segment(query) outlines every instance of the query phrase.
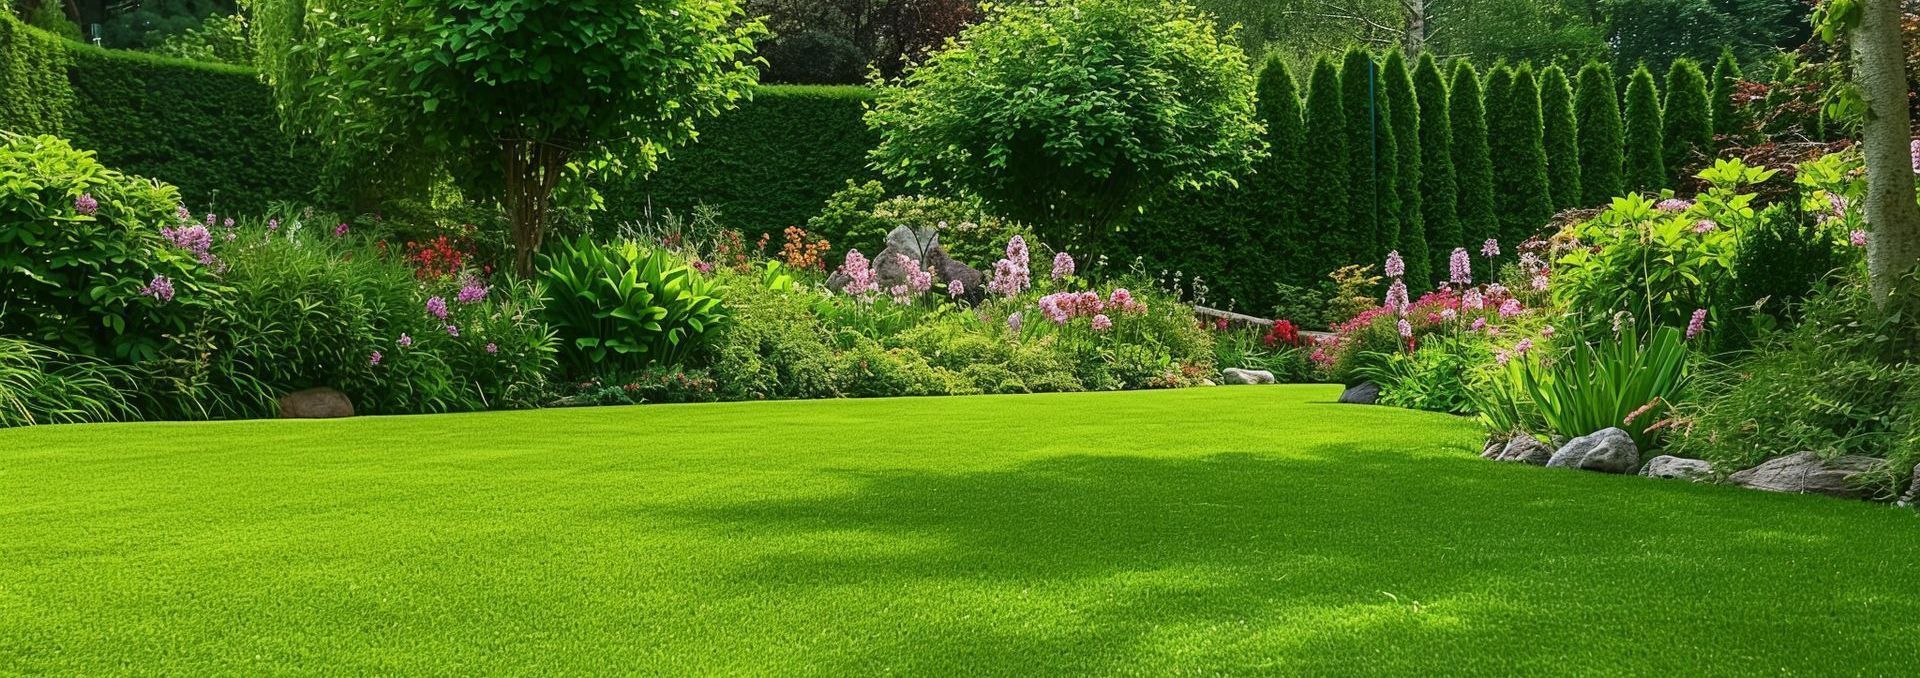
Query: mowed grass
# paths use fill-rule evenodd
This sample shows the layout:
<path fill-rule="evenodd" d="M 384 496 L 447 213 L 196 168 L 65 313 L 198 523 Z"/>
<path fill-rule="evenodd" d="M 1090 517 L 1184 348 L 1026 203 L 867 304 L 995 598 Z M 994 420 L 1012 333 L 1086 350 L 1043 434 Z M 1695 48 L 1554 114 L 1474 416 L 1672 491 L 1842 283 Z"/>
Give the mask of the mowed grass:
<path fill-rule="evenodd" d="M 913 675 L 1472 674 L 1910 674 L 1920 657 L 1920 515 L 1888 506 L 1483 462 L 1473 425 L 1446 416 L 1332 403 L 1337 388 L 1281 386 L 1063 395 L 662 406 L 344 420 L 77 426 L 0 431 L 0 673 L 643 674 Z"/>

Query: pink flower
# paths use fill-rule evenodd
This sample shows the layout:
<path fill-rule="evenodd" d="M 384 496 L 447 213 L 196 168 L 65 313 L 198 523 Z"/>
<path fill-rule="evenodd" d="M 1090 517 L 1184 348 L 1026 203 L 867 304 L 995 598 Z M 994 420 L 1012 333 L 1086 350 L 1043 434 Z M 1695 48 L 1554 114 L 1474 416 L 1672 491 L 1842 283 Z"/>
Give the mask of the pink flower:
<path fill-rule="evenodd" d="M 147 286 L 142 289 L 141 293 L 163 303 L 171 301 L 174 297 L 175 291 L 171 281 L 166 275 L 156 275 L 150 281 Z"/>
<path fill-rule="evenodd" d="M 373 366 L 378 366 L 383 359 L 382 352 L 375 350 L 371 352 L 369 359 L 369 364 Z"/>
<path fill-rule="evenodd" d="M 1145 304 L 1134 298 L 1127 288 L 1116 288 L 1110 292 L 1106 305 L 1110 308 L 1130 313 L 1144 313 L 1146 309 Z"/>
<path fill-rule="evenodd" d="M 1472 283 L 1470 260 L 1469 254 L 1465 248 L 1457 248 L 1451 253 L 1449 262 L 1450 274 L 1450 282 L 1461 285 L 1467 285 Z"/>
<path fill-rule="evenodd" d="M 1457 319 L 1458 314 L 1456 310 L 1452 308 L 1446 308 L 1441 310 L 1439 315 L 1442 320 L 1449 322 Z"/>
<path fill-rule="evenodd" d="M 710 274 L 713 269 L 713 264 L 704 261 L 696 260 L 691 265 L 693 268 L 703 274 Z"/>
<path fill-rule="evenodd" d="M 961 299 L 965 293 L 964 284 L 958 279 L 950 281 L 947 285 L 947 290 L 950 297 L 954 299 Z"/>
<path fill-rule="evenodd" d="M 1091 325 L 1095 331 L 1106 331 L 1112 327 L 1112 322 L 1110 318 L 1104 314 L 1097 314 L 1092 318 Z"/>
<path fill-rule="evenodd" d="M 1483 244 L 1481 252 L 1484 256 L 1491 258 L 1500 256 L 1501 251 L 1497 239 L 1488 238 Z"/>
<path fill-rule="evenodd" d="M 267 224 L 269 231 L 277 231 L 279 227 L 280 223 L 277 218 L 271 218 Z"/>
<path fill-rule="evenodd" d="M 1718 229 L 1718 224 L 1710 219 L 1704 219 L 1696 221 L 1692 229 L 1694 233 L 1701 234 L 1712 232 Z"/>
<path fill-rule="evenodd" d="M 82 215 L 90 216 L 96 213 L 98 209 L 98 203 L 90 194 L 84 193 L 75 200 L 75 211 Z"/>
<path fill-rule="evenodd" d="M 1704 331 L 1708 312 L 1705 308 L 1695 310 L 1688 324 L 1685 337 L 1689 340 L 1693 339 Z"/>
<path fill-rule="evenodd" d="M 1504 366 L 1508 364 L 1511 358 L 1511 354 L 1505 350 L 1500 350 L 1495 352 L 1494 357 L 1498 365 Z"/>
<path fill-rule="evenodd" d="M 1484 308 L 1485 302 L 1484 298 L 1479 290 L 1470 288 L 1463 293 L 1461 305 L 1470 310 L 1479 310 Z"/>
<path fill-rule="evenodd" d="M 1866 231 L 1857 229 L 1849 232 L 1849 242 L 1856 247 L 1866 247 L 1868 240 L 1868 235 Z"/>
<path fill-rule="evenodd" d="M 1499 315 L 1503 318 L 1513 317 L 1523 312 L 1522 306 L 1518 300 L 1510 298 L 1502 303 L 1498 310 Z"/>
<path fill-rule="evenodd" d="M 1533 342 L 1529 339 L 1522 339 L 1521 341 L 1517 342 L 1514 348 L 1514 354 L 1523 355 L 1530 351 L 1533 347 Z"/>
<path fill-rule="evenodd" d="M 333 234 L 337 237 L 345 236 L 349 231 L 349 227 L 347 223 L 342 222 L 333 230 Z"/>
<path fill-rule="evenodd" d="M 1401 337 L 1409 340 L 1413 338 L 1413 329 L 1410 323 L 1407 319 L 1403 318 L 1397 322 L 1396 327 Z"/>
<path fill-rule="evenodd" d="M 1028 264 L 1030 254 L 1023 238 L 1017 235 L 1010 239 L 1006 248 L 1006 257 L 995 262 L 992 276 L 988 283 L 988 292 L 1011 297 L 1030 286 L 1030 276 Z"/>
<path fill-rule="evenodd" d="M 456 302 L 464 304 L 476 303 L 484 300 L 489 292 L 489 288 L 478 279 L 473 277 L 466 277 L 456 296 Z"/>
<path fill-rule="evenodd" d="M 1408 291 L 1402 280 L 1395 279 L 1388 292 L 1385 299 L 1385 306 L 1396 314 L 1404 315 L 1409 307 Z"/>
<path fill-rule="evenodd" d="M 1682 212 L 1692 207 L 1693 205 L 1692 201 L 1678 198 L 1668 198 L 1656 204 L 1655 208 L 1660 211 L 1665 212 Z"/>
<path fill-rule="evenodd" d="M 856 249 L 850 249 L 847 253 L 840 271 L 847 277 L 848 281 L 843 290 L 846 294 L 857 296 L 879 290 L 873 269 L 866 257 Z"/>
<path fill-rule="evenodd" d="M 909 297 L 914 297 L 924 293 L 931 289 L 932 281 L 932 274 L 921 267 L 912 259 L 904 255 L 897 255 L 899 264 L 905 273 L 906 278 L 904 286 Z"/>
<path fill-rule="evenodd" d="M 485 351 L 489 354 L 498 354 L 499 349 L 496 343 L 490 342 L 485 345 Z"/>
<path fill-rule="evenodd" d="M 1397 250 L 1389 252 L 1385 262 L 1384 269 L 1385 275 L 1397 278 L 1405 275 L 1405 266 L 1403 258 Z"/>
<path fill-rule="evenodd" d="M 459 337 L 460 333 L 459 328 L 455 325 L 450 324 L 445 327 L 447 334 L 453 337 Z"/>
<path fill-rule="evenodd" d="M 1537 291 L 1545 291 L 1549 289 L 1550 281 L 1547 275 L 1536 275 L 1531 278 L 1531 288 Z"/>
<path fill-rule="evenodd" d="M 1550 338 L 1554 336 L 1556 332 L 1555 328 L 1549 324 L 1541 330 L 1541 336 L 1544 338 Z"/>
<path fill-rule="evenodd" d="M 1519 262 L 1523 269 L 1530 271 L 1536 270 L 1542 268 L 1545 262 L 1536 254 L 1532 252 L 1523 252 L 1519 258 Z"/>
<path fill-rule="evenodd" d="M 1470 327 L 1471 331 L 1479 332 L 1487 328 L 1487 322 L 1486 318 L 1482 317 L 1474 320 Z"/>
<path fill-rule="evenodd" d="M 1074 259 L 1066 252 L 1062 251 L 1056 254 L 1053 260 L 1051 275 L 1053 280 L 1059 281 L 1073 276 L 1076 268 Z"/>
<path fill-rule="evenodd" d="M 397 345 L 403 348 L 410 347 L 414 342 L 408 333 L 402 333 L 397 341 Z"/>
<path fill-rule="evenodd" d="M 449 313 L 446 301 L 441 296 L 432 296 L 425 303 L 425 308 L 428 313 L 437 319 L 443 320 L 447 318 Z"/>

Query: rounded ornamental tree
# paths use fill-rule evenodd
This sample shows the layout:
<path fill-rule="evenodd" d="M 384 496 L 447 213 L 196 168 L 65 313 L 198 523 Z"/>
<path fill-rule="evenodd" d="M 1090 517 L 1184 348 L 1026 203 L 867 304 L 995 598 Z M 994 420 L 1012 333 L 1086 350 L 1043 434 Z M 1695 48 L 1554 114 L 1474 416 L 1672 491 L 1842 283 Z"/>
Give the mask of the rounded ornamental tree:
<path fill-rule="evenodd" d="M 895 85 L 882 88 L 866 119 L 881 140 L 870 156 L 875 167 L 905 186 L 977 195 L 1002 214 L 1031 224 L 1053 244 L 1096 242 L 1156 196 L 1173 188 L 1231 184 L 1261 153 L 1261 128 L 1254 116 L 1255 74 L 1231 36 L 1219 33 L 1212 18 L 1187 4 L 1166 0 L 1077 0 L 1033 5 L 992 6 L 985 17 Z"/>

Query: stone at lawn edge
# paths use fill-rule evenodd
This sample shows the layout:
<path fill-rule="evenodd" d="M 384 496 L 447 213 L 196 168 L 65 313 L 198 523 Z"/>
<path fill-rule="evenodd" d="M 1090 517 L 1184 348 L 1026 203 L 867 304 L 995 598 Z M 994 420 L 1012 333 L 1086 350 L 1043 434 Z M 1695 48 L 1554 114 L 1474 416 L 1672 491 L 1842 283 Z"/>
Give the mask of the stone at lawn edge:
<path fill-rule="evenodd" d="M 1366 381 L 1346 389 L 1341 395 L 1338 402 L 1349 404 L 1377 404 L 1380 391 L 1378 386 L 1372 382 Z"/>
<path fill-rule="evenodd" d="M 1727 477 L 1730 483 L 1748 488 L 1776 492 L 1826 495 L 1840 498 L 1865 499 L 1870 494 L 1859 482 L 1861 475 L 1880 469 L 1884 462 L 1870 457 L 1851 455 L 1825 460 L 1811 452 L 1802 452 L 1772 459 L 1756 467 L 1737 472 Z"/>
<path fill-rule="evenodd" d="M 1228 368 L 1222 371 L 1222 383 L 1230 385 L 1252 385 L 1273 384 L 1277 381 L 1271 372 L 1262 370 L 1252 370 L 1237 368 Z"/>
<path fill-rule="evenodd" d="M 1713 473 L 1712 465 L 1705 460 L 1689 459 L 1668 455 L 1661 455 L 1648 460 L 1640 472 L 1642 476 L 1656 478 L 1689 480 L 1695 482 L 1700 482 L 1710 479 Z"/>
<path fill-rule="evenodd" d="M 1509 441 L 1499 457 L 1498 461 L 1525 463 L 1535 465 L 1546 465 L 1555 451 L 1545 443 L 1529 435 L 1519 435 Z"/>
<path fill-rule="evenodd" d="M 1480 456 L 1484 459 L 1498 459 L 1508 443 L 1508 439 L 1497 437 L 1499 436 L 1489 436 L 1487 441 Z"/>
<path fill-rule="evenodd" d="M 1898 505 L 1909 507 L 1920 507 L 1920 466 L 1917 466 L 1914 471 L 1912 479 L 1905 494 L 1901 498 Z"/>
<path fill-rule="evenodd" d="M 1618 428 L 1609 428 L 1588 435 L 1573 438 L 1551 456 L 1546 466 L 1557 468 L 1570 468 L 1618 474 L 1630 473 L 1637 469 L 1640 461 L 1638 449 L 1628 433 Z"/>
<path fill-rule="evenodd" d="M 315 418 L 335 418 L 350 417 L 354 415 L 354 409 L 350 399 L 346 394 L 331 388 L 320 387 L 298 391 L 282 396 L 279 400 L 280 417 L 304 419 Z"/>

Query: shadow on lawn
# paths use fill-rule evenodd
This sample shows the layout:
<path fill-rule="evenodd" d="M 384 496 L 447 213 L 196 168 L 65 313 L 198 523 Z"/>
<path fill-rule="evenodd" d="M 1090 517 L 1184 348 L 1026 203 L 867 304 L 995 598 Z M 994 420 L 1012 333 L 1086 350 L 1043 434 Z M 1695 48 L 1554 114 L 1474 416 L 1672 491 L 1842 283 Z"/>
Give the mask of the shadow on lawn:
<path fill-rule="evenodd" d="M 895 640 L 867 639 L 865 662 L 910 674 L 939 673 L 956 665 L 1107 673 L 1186 668 L 1321 670 L 1450 668 L 1554 668 L 1566 651 L 1556 640 L 1598 651 L 1637 652 L 1648 643 L 1674 644 L 1674 622 L 1747 629 L 1739 611 L 1752 567 L 1816 587 L 1846 579 L 1848 562 L 1823 560 L 1847 531 L 1875 518 L 1859 506 L 1638 479 L 1491 464 L 1465 455 L 1416 457 L 1357 446 L 1330 445 L 1287 458 L 1231 451 L 1199 458 L 1070 455 L 991 472 L 949 474 L 909 471 L 854 471 L 861 489 L 834 498 L 753 502 L 695 511 L 701 521 L 791 536 L 866 533 L 938 545 L 924 550 L 850 549 L 843 540 L 763 557 L 730 578 L 786 582 L 793 595 L 942 595 L 932 600 L 901 600 L 923 613 L 901 615 Z M 1686 596 L 1632 596 L 1624 589 L 1643 575 L 1686 582 Z M 1809 610 L 1833 599 L 1814 588 L 1801 591 Z M 1897 558 L 1900 546 L 1854 544 L 1851 551 L 1880 549 Z M 1598 637 L 1580 631 L 1595 623 L 1613 630 Z M 1702 656 L 1676 652 L 1677 670 Z M 1698 599 L 1728 597 L 1709 611 Z M 1208 660 L 1272 662 L 1220 666 Z"/>

